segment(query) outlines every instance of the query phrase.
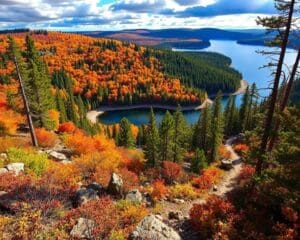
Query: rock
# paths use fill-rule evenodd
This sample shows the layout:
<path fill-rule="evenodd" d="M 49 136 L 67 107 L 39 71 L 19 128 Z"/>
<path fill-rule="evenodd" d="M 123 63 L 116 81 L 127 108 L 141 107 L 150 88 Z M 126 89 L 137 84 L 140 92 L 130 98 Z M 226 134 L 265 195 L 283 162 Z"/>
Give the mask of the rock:
<path fill-rule="evenodd" d="M 216 191 L 214 192 L 218 191 L 218 188 L 215 184 L 213 187 L 213 191 Z"/>
<path fill-rule="evenodd" d="M 0 191 L 0 208 L 1 210 L 9 213 L 14 214 L 18 206 L 18 202 L 10 196 L 9 195 L 8 193 L 4 191 Z"/>
<path fill-rule="evenodd" d="M 93 238 L 92 234 L 92 230 L 93 230 L 95 226 L 95 222 L 91 220 L 83 218 L 79 218 L 76 225 L 73 227 L 70 233 L 70 236 L 74 238 L 81 239 L 91 239 Z"/>
<path fill-rule="evenodd" d="M 224 158 L 221 162 L 221 168 L 225 170 L 229 170 L 233 168 L 232 161 L 225 159 Z"/>
<path fill-rule="evenodd" d="M 8 193 L 4 191 L 0 191 L 0 197 L 2 197 L 6 195 L 7 193 L 8 195 Z"/>
<path fill-rule="evenodd" d="M 137 189 L 135 189 L 130 191 L 129 191 L 127 195 L 126 196 L 126 200 L 127 200 L 133 203 L 141 203 L 143 199 L 141 192 Z"/>
<path fill-rule="evenodd" d="M 115 173 L 113 173 L 110 180 L 108 187 L 108 192 L 113 195 L 119 196 L 122 195 L 123 191 L 123 181 L 121 177 Z"/>
<path fill-rule="evenodd" d="M 170 211 L 168 215 L 168 217 L 171 221 L 173 219 L 178 220 L 182 220 L 183 219 L 182 212 L 176 211 Z"/>
<path fill-rule="evenodd" d="M 6 153 L 1 153 L 0 156 L 0 158 L 5 159 L 9 158 L 8 157 Z"/>
<path fill-rule="evenodd" d="M 7 165 L 6 168 L 9 172 L 13 172 L 16 176 L 17 175 L 24 171 L 24 163 L 11 163 Z"/>
<path fill-rule="evenodd" d="M 176 197 L 173 201 L 174 203 L 179 204 L 184 204 L 185 202 L 186 201 L 182 199 L 178 199 Z"/>
<path fill-rule="evenodd" d="M 101 185 L 95 182 L 90 184 L 85 188 L 90 189 L 94 190 L 98 195 L 99 195 L 103 194 L 105 191 L 104 187 Z"/>
<path fill-rule="evenodd" d="M 155 216 L 154 215 L 150 215 L 146 217 L 145 217 L 138 225 L 135 231 L 131 234 L 130 239 L 135 240 L 151 239 L 156 240 L 156 239 L 163 240 L 180 240 L 181 238 L 177 232 L 172 228 L 168 226 Z"/>
<path fill-rule="evenodd" d="M 71 164 L 72 164 L 72 161 L 70 160 L 64 160 L 59 163 L 66 165 Z"/>
<path fill-rule="evenodd" d="M 0 168 L 0 174 L 7 173 L 8 171 L 8 169 L 6 168 Z"/>
<path fill-rule="evenodd" d="M 55 160 L 60 161 L 65 161 L 69 159 L 67 158 L 66 155 L 63 154 L 56 151 L 55 151 L 51 150 L 53 151 L 47 151 L 49 155 L 49 157 Z"/>
<path fill-rule="evenodd" d="M 76 206 L 80 206 L 88 202 L 89 201 L 99 199 L 98 195 L 96 191 L 90 188 L 86 188 L 85 187 L 78 189 L 74 198 L 74 205 Z"/>

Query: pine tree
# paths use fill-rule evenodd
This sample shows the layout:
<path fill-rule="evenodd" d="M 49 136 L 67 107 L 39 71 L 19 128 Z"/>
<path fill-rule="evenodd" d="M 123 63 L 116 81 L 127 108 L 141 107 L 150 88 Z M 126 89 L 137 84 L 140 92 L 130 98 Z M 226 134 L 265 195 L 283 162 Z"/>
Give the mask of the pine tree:
<path fill-rule="evenodd" d="M 51 81 L 48 75 L 48 70 L 46 65 L 41 58 L 35 46 L 32 38 L 28 34 L 26 37 L 26 56 L 28 59 L 28 77 L 25 82 L 25 86 L 33 119 L 37 127 L 44 127 L 47 129 L 52 129 L 55 125 L 50 118 L 48 113 L 50 109 L 54 108 L 54 98 L 51 93 Z"/>
<path fill-rule="evenodd" d="M 158 130 L 156 125 L 156 121 L 154 113 L 152 108 L 151 107 L 150 115 L 149 124 L 144 134 L 145 136 L 145 144 L 144 149 L 145 157 L 147 160 L 147 165 L 150 167 L 160 166 L 159 151 L 159 144 L 160 140 Z"/>
<path fill-rule="evenodd" d="M 67 121 L 67 115 L 65 105 L 60 93 L 60 91 L 57 87 L 56 92 L 56 107 L 59 112 L 60 112 L 60 122 L 62 123 Z"/>
<path fill-rule="evenodd" d="M 186 151 L 188 147 L 189 139 L 190 134 L 189 127 L 182 113 L 180 106 L 179 105 L 176 111 L 173 116 L 174 122 L 174 138 L 173 143 L 174 141 L 173 152 L 173 162 L 179 162 L 182 160 L 183 156 Z"/>
<path fill-rule="evenodd" d="M 127 148 L 131 148 L 135 147 L 135 142 L 131 129 L 131 125 L 129 121 L 125 118 L 123 118 L 120 122 L 120 127 L 118 141 L 119 146 L 122 146 Z"/>
<path fill-rule="evenodd" d="M 224 127 L 223 126 L 222 104 L 221 99 L 222 101 L 222 95 L 219 91 L 213 105 L 212 115 L 211 134 L 211 143 L 210 141 L 211 147 L 210 162 L 212 162 L 218 160 L 219 154 L 219 148 L 222 143 Z"/>
<path fill-rule="evenodd" d="M 245 130 L 251 130 L 252 123 L 254 114 L 253 115 L 253 111 L 254 103 L 257 101 L 258 97 L 258 91 L 255 83 L 253 83 L 251 87 L 250 93 L 250 97 L 248 111 L 246 116 L 245 125 Z"/>
<path fill-rule="evenodd" d="M 205 169 L 206 168 L 208 164 L 207 163 L 207 159 L 206 159 L 204 151 L 199 149 L 196 149 L 195 155 L 193 159 L 192 158 L 191 167 L 191 171 L 197 174 L 200 174 L 201 170 Z"/>
<path fill-rule="evenodd" d="M 117 126 L 115 125 L 113 125 L 112 134 L 112 136 L 115 141 L 116 145 L 119 145 L 118 141 L 119 139 L 119 134 L 117 128 Z"/>
<path fill-rule="evenodd" d="M 141 124 L 138 128 L 137 142 L 137 146 L 140 147 L 142 147 L 144 144 L 144 129 L 142 125 Z"/>
<path fill-rule="evenodd" d="M 242 102 L 240 110 L 240 132 L 244 132 L 245 128 L 246 130 L 247 120 L 247 116 L 250 109 L 249 110 L 250 98 L 250 91 L 248 86 L 244 95 L 243 94 Z"/>
<path fill-rule="evenodd" d="M 164 161 L 170 160 L 173 159 L 174 139 L 174 120 L 172 116 L 169 111 L 167 111 L 159 127 L 159 132 L 161 139 L 160 144 L 160 148 L 161 160 Z"/>
<path fill-rule="evenodd" d="M 234 96 L 230 96 L 224 112 L 224 130 L 226 135 L 229 136 L 233 134 L 236 134 L 238 130 L 239 119 L 238 118 L 238 110 L 236 107 L 236 97 Z"/>

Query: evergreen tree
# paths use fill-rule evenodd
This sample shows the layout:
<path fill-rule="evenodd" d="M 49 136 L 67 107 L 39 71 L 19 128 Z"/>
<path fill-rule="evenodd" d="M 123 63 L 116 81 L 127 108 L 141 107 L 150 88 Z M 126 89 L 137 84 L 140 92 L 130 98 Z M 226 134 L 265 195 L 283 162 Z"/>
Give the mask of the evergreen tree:
<path fill-rule="evenodd" d="M 257 101 L 258 97 L 258 91 L 255 83 L 253 83 L 251 87 L 250 93 L 250 97 L 248 110 L 245 121 L 245 130 L 251 130 L 251 126 L 253 126 L 252 121 L 253 121 L 254 111 L 254 103 Z"/>
<path fill-rule="evenodd" d="M 123 146 L 127 148 L 132 148 L 135 146 L 135 142 L 131 129 L 131 125 L 129 121 L 125 118 L 123 118 L 120 122 L 120 128 L 119 132 L 118 141 L 119 146 Z"/>
<path fill-rule="evenodd" d="M 224 130 L 226 135 L 229 136 L 237 133 L 238 131 L 239 125 L 239 121 L 238 110 L 236 106 L 236 97 L 234 96 L 230 96 L 224 112 Z"/>
<path fill-rule="evenodd" d="M 59 89 L 57 87 L 56 92 L 56 107 L 57 109 L 60 113 L 60 122 L 62 123 L 67 121 L 67 115 L 65 105 L 60 93 Z"/>
<path fill-rule="evenodd" d="M 224 127 L 223 129 L 223 119 L 222 108 L 222 104 L 221 99 L 222 101 L 222 95 L 219 91 L 213 105 L 212 115 L 211 134 L 211 141 L 210 143 L 211 147 L 210 162 L 212 162 L 218 160 L 219 154 L 219 148 L 222 143 Z"/>
<path fill-rule="evenodd" d="M 158 130 L 156 125 L 156 121 L 154 113 L 152 108 L 151 107 L 150 115 L 149 124 L 144 134 L 145 136 L 145 144 L 144 149 L 145 157 L 147 160 L 147 165 L 150 167 L 154 167 L 159 165 L 160 164 L 159 157 L 159 144 L 160 140 Z"/>
<path fill-rule="evenodd" d="M 159 133 L 161 138 L 160 147 L 161 160 L 164 161 L 170 160 L 173 159 L 174 139 L 174 120 L 172 116 L 169 111 L 167 111 L 159 127 Z"/>
<path fill-rule="evenodd" d="M 207 165 L 207 160 L 205 156 L 205 154 L 203 150 L 197 149 L 195 153 L 195 155 L 193 159 L 192 158 L 191 167 L 191 171 L 197 174 L 199 174 L 201 171 L 202 170 L 206 168 L 208 164 Z"/>
<path fill-rule="evenodd" d="M 117 127 L 116 125 L 113 125 L 112 134 L 112 136 L 115 141 L 116 145 L 119 145 L 118 140 L 119 140 L 119 136 L 118 132 Z"/>
<path fill-rule="evenodd" d="M 26 56 L 28 59 L 28 77 L 25 82 L 25 87 L 27 94 L 32 115 L 34 121 L 37 127 L 44 127 L 47 129 L 53 129 L 55 123 L 50 118 L 48 113 L 50 109 L 54 108 L 54 98 L 51 93 L 51 81 L 48 75 L 48 70 L 46 65 L 41 58 L 38 51 L 35 46 L 32 38 L 28 34 L 26 37 Z"/>
<path fill-rule="evenodd" d="M 137 146 L 140 147 L 142 147 L 144 144 L 144 130 L 143 125 L 140 125 L 138 128 L 137 142 Z"/>
<path fill-rule="evenodd" d="M 173 116 L 174 122 L 174 135 L 173 158 L 173 162 L 179 162 L 182 160 L 183 156 L 187 149 L 188 148 L 190 132 L 189 131 L 189 127 L 182 113 L 180 106 L 179 105 L 176 111 Z"/>
<path fill-rule="evenodd" d="M 244 132 L 246 128 L 247 122 L 247 116 L 250 109 L 249 110 L 250 98 L 250 91 L 248 86 L 244 95 L 243 94 L 242 102 L 240 110 L 240 132 Z"/>

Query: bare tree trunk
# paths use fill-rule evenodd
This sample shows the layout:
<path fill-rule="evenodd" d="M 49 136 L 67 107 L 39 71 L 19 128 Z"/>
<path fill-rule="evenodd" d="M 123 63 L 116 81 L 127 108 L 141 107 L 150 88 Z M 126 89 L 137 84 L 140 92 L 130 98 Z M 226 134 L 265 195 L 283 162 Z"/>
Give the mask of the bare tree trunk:
<path fill-rule="evenodd" d="M 292 88 L 297 72 L 300 60 L 300 50 L 299 48 L 298 52 L 295 63 L 294 62 L 293 68 L 291 73 L 290 78 L 287 85 L 285 89 L 283 98 L 279 108 L 279 113 L 282 113 L 285 109 L 288 103 L 288 101 Z M 276 142 L 278 138 L 278 133 L 280 126 L 281 122 L 279 118 L 276 121 L 275 125 L 274 134 L 271 139 L 268 147 L 268 151 L 272 151 Z"/>
<path fill-rule="evenodd" d="M 14 61 L 16 68 L 18 76 L 18 78 L 21 89 L 22 96 L 24 104 L 26 114 L 28 123 L 29 125 L 30 132 L 32 143 L 33 146 L 38 147 L 38 143 L 34 128 L 32 120 L 30 113 L 30 110 L 27 98 L 26 96 L 24 87 L 21 75 L 19 69 L 18 63 L 16 58 L 14 55 Z"/>
<path fill-rule="evenodd" d="M 267 116 L 266 117 L 264 127 L 264 131 L 261 143 L 260 150 L 259 158 L 256 165 L 256 172 L 260 175 L 262 170 L 264 155 L 267 150 L 268 141 L 270 136 L 276 105 L 278 95 L 278 91 L 284 62 L 288 41 L 291 29 L 292 21 L 292 19 L 294 11 L 295 0 L 292 0 L 288 15 L 288 17 L 286 27 L 284 34 L 283 41 L 281 48 L 281 51 L 274 80 L 273 89 L 270 97 Z"/>

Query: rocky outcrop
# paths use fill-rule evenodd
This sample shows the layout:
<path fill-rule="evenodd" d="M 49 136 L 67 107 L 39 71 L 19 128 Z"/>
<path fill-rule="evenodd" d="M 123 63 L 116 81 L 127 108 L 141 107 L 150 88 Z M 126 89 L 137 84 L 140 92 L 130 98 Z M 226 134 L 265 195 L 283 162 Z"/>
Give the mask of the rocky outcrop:
<path fill-rule="evenodd" d="M 87 203 L 88 202 L 92 200 L 96 200 L 99 199 L 97 192 L 95 190 L 83 187 L 78 190 L 77 191 L 74 198 L 74 206 L 77 207 Z"/>
<path fill-rule="evenodd" d="M 221 168 L 225 170 L 229 170 L 233 168 L 233 166 L 232 161 L 227 159 L 223 159 L 221 162 Z"/>
<path fill-rule="evenodd" d="M 135 240 L 144 240 L 148 239 L 159 240 L 180 240 L 181 238 L 177 232 L 172 228 L 168 226 L 164 223 L 158 217 L 154 215 L 150 215 L 146 217 L 138 224 L 138 225 L 135 231 L 131 234 L 130 239 Z"/>
<path fill-rule="evenodd" d="M 95 222 L 91 220 L 83 218 L 79 218 L 76 225 L 73 227 L 70 233 L 70 236 L 77 239 L 93 239 L 92 232 L 95 226 Z"/>
<path fill-rule="evenodd" d="M 24 163 L 12 163 L 8 164 L 5 168 L 9 171 L 7 172 L 15 173 L 13 174 L 18 175 L 22 172 L 24 172 Z"/>
<path fill-rule="evenodd" d="M 108 189 L 107 189 L 110 194 L 117 196 L 121 196 L 123 193 L 123 181 L 121 177 L 118 174 L 114 173 L 113 173 L 110 180 L 108 187 Z"/>
<path fill-rule="evenodd" d="M 52 150 L 47 150 L 46 152 L 50 158 L 54 159 L 52 160 L 60 161 L 64 161 L 68 160 L 67 156 L 65 154 Z"/>
<path fill-rule="evenodd" d="M 0 174 L 8 173 L 8 169 L 6 168 L 0 168 Z"/>
<path fill-rule="evenodd" d="M 133 203 L 138 203 L 138 204 L 142 203 L 143 197 L 141 193 L 138 189 L 134 189 L 134 190 L 129 191 L 126 196 L 126 200 L 127 200 Z"/>

